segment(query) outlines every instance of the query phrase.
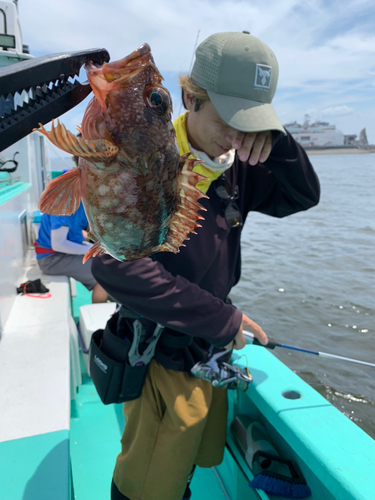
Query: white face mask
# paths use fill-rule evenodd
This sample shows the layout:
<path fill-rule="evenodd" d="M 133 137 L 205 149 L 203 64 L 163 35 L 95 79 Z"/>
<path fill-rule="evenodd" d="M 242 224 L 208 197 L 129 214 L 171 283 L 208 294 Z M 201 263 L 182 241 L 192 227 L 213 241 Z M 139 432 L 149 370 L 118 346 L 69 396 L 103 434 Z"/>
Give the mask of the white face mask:
<path fill-rule="evenodd" d="M 195 157 L 204 161 L 204 166 L 209 169 L 216 172 L 223 173 L 233 165 L 235 157 L 235 151 L 236 150 L 232 149 L 222 155 L 211 160 L 206 153 L 199 151 L 195 149 L 189 144 L 190 151 L 193 153 Z"/>

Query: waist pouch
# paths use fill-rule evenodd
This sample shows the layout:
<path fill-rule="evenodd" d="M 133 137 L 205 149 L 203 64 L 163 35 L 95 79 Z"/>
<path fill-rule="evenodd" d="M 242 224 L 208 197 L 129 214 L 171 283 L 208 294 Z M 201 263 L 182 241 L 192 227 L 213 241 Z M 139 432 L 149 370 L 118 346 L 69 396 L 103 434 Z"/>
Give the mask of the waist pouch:
<path fill-rule="evenodd" d="M 124 338 L 116 336 L 117 328 L 118 314 L 115 314 L 107 323 L 104 330 L 100 329 L 94 332 L 91 339 L 89 351 L 89 364 L 90 374 L 100 398 L 104 404 L 121 403 L 137 399 L 141 394 L 150 361 L 154 354 L 156 344 L 163 330 L 162 325 L 157 325 L 152 336 L 147 340 L 142 337 L 142 324 L 138 319 L 133 322 L 133 329 L 129 328 L 125 333 Z"/>

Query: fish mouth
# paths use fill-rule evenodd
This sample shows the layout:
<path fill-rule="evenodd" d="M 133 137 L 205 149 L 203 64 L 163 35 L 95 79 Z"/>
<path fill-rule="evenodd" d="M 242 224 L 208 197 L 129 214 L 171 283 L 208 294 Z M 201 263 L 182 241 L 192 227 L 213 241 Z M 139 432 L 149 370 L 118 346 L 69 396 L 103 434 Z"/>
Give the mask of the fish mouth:
<path fill-rule="evenodd" d="M 147 64 L 151 61 L 154 63 L 152 55 L 150 46 L 148 43 L 144 43 L 144 44 L 134 51 L 131 54 L 120 60 L 112 63 L 108 63 L 103 66 L 122 69 L 127 68 L 136 68 L 140 66 L 144 67 L 143 66 Z"/>
<path fill-rule="evenodd" d="M 140 47 L 124 58 L 118 61 L 106 63 L 102 66 L 90 62 L 86 63 L 84 67 L 87 73 L 88 79 L 95 96 L 103 107 L 105 102 L 108 92 L 131 86 L 135 78 L 146 68 L 151 68 L 154 82 L 159 83 L 164 80 L 154 62 L 150 47 L 148 43 L 144 43 Z"/>
<path fill-rule="evenodd" d="M 120 60 L 104 64 L 103 66 L 99 68 L 91 63 L 86 64 L 85 67 L 86 71 L 94 76 L 96 72 L 100 71 L 106 82 L 113 83 L 122 87 L 129 85 L 134 78 L 147 66 L 151 65 L 160 76 L 160 80 L 162 78 L 155 65 L 150 46 L 147 42 L 140 46 L 140 47 L 124 58 Z"/>

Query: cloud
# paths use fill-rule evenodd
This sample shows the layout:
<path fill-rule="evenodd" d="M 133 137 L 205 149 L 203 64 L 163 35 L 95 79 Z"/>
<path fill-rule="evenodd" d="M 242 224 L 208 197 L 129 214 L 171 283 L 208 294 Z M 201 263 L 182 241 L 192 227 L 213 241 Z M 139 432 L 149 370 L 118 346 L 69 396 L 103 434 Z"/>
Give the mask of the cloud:
<path fill-rule="evenodd" d="M 214 32 L 248 30 L 268 44 L 274 51 L 278 59 L 280 70 L 279 82 L 275 102 L 280 108 L 285 106 L 302 116 L 305 110 L 314 107 L 319 111 L 339 107 L 344 102 L 351 105 L 353 118 L 357 116 L 358 109 L 354 101 L 368 102 L 368 108 L 373 101 L 375 48 L 375 37 L 371 20 L 375 15 L 375 7 L 372 0 L 332 0 L 325 2 L 314 0 L 302 3 L 298 0 L 269 0 L 265 10 L 263 1 L 225 0 L 190 0 L 186 3 L 167 0 L 134 2 L 129 0 L 114 0 L 104 3 L 100 0 L 65 0 L 61 3 L 46 0 L 19 3 L 20 17 L 24 43 L 29 44 L 31 53 L 37 55 L 96 47 L 106 47 L 113 61 L 123 57 L 145 42 L 150 43 L 157 66 L 163 73 L 167 73 L 177 81 L 177 75 L 189 69 L 198 32 L 200 42 Z M 178 96 L 177 86 L 168 82 L 168 88 Z M 177 114 L 179 108 L 179 97 L 174 107 Z M 330 116 L 342 116 L 336 113 Z"/>
<path fill-rule="evenodd" d="M 323 116 L 324 115 L 331 116 L 345 115 L 354 113 L 354 109 L 345 105 L 341 105 L 343 106 L 338 106 L 330 107 L 322 111 Z"/>
<path fill-rule="evenodd" d="M 317 0 L 302 4 L 297 0 L 271 0 L 266 12 L 261 2 L 219 1 L 219 5 L 206 0 L 191 0 L 187 3 L 168 0 L 159 0 L 158 7 L 150 0 L 140 2 L 116 1 L 104 3 L 98 0 L 65 0 L 61 2 L 50 2 L 46 0 L 36 0 L 19 4 L 25 42 L 30 44 L 32 52 L 47 53 L 103 46 L 108 49 L 113 59 L 122 57 L 146 41 L 151 45 L 157 65 L 161 71 L 188 71 L 197 34 L 200 30 L 200 41 L 215 32 L 249 30 L 271 46 L 279 59 L 280 69 L 279 87 L 309 86 L 309 81 L 316 80 L 323 82 L 345 80 L 353 78 L 362 79 L 368 67 L 369 58 L 375 59 L 375 36 L 354 25 L 356 18 L 368 4 L 361 1 L 356 8 L 350 1 L 342 1 L 342 9 L 329 8 Z M 343 32 L 335 33 L 334 26 L 347 18 L 350 13 L 354 24 Z"/>
<path fill-rule="evenodd" d="M 262 2 L 225 1 L 191 0 L 187 3 L 170 0 L 159 0 L 157 9 L 151 0 L 136 2 L 114 0 L 105 4 L 98 0 L 65 0 L 61 2 L 50 2 L 46 0 L 35 0 L 31 2 L 20 3 L 20 14 L 25 42 L 30 44 L 31 52 L 41 54 L 94 47 L 106 47 L 114 60 L 129 53 L 146 41 L 151 45 L 156 63 L 161 71 L 183 72 L 189 69 L 197 33 L 201 41 L 214 32 L 249 30 L 268 44 L 276 53 L 280 67 L 279 88 L 297 88 L 309 92 L 314 91 L 337 92 L 343 83 L 355 79 L 359 88 L 364 88 L 371 77 L 371 67 L 368 62 L 375 60 L 375 35 L 365 28 L 364 13 L 371 10 L 371 4 L 366 1 L 355 3 L 345 0 L 339 4 L 343 7 L 338 9 L 335 1 L 324 4 L 318 0 L 301 4 L 298 0 L 271 0 L 265 12 Z M 339 33 L 336 26 L 345 26 Z"/>

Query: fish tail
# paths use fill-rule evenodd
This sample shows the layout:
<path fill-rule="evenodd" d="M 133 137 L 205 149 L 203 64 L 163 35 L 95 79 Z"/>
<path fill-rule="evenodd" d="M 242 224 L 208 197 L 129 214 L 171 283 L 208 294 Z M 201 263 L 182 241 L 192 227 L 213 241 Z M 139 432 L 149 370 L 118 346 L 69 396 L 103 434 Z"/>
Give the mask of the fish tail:
<path fill-rule="evenodd" d="M 48 183 L 46 188 L 42 194 L 39 201 L 39 208 L 44 213 L 52 215 L 71 215 L 76 212 L 80 204 L 81 197 L 80 178 L 80 169 L 76 168 L 60 176 Z"/>
<path fill-rule="evenodd" d="M 102 254 L 106 253 L 106 251 L 105 250 L 101 248 L 101 246 L 100 242 L 96 242 L 86 253 L 83 258 L 82 262 L 84 263 L 89 259 L 92 257 L 95 257 Z"/>
<path fill-rule="evenodd" d="M 81 137 L 78 137 L 66 129 L 64 125 L 57 120 L 57 124 L 56 127 L 52 119 L 51 131 L 46 130 L 41 123 L 39 123 L 40 129 L 33 129 L 34 131 L 38 131 L 48 138 L 54 145 L 72 155 L 82 157 L 88 160 L 100 161 L 113 160 L 117 154 L 119 149 L 115 144 L 106 139 L 90 140 L 86 140 Z"/>
<path fill-rule="evenodd" d="M 164 242 L 158 251 L 166 251 L 178 253 L 181 246 L 185 246 L 182 241 L 190 239 L 186 236 L 190 233 L 196 234 L 195 228 L 203 227 L 197 222 L 205 219 L 197 211 L 207 211 L 197 200 L 201 198 L 208 198 L 208 196 L 202 193 L 196 186 L 199 181 L 206 180 L 206 177 L 192 171 L 195 165 L 202 162 L 201 160 L 189 159 L 188 154 L 182 156 L 181 159 L 184 163 L 179 175 L 178 180 L 180 192 L 180 201 L 177 206 L 177 209 L 170 223 L 170 226 Z"/>

